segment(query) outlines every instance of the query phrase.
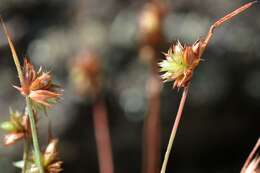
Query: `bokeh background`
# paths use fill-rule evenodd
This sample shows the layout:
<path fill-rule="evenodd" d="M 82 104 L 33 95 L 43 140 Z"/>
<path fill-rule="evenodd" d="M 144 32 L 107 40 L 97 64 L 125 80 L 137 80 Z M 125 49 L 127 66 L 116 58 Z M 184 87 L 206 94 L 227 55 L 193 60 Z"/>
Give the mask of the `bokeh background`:
<path fill-rule="evenodd" d="M 64 162 L 64 172 L 91 173 L 98 172 L 98 164 L 94 134 L 91 108 L 93 104 L 90 97 L 78 97 L 71 82 L 70 73 L 70 67 L 73 59 L 86 50 L 94 51 L 101 57 L 103 90 L 109 115 L 109 121 L 115 167 L 115 173 L 137 173 L 142 171 L 142 135 L 147 107 L 146 82 L 149 75 L 149 69 L 146 64 L 141 61 L 139 55 L 140 37 L 138 27 L 139 16 L 146 1 L 134 0 L 72 0 L 0 0 L 0 12 L 8 27 L 20 57 L 28 56 L 37 67 L 41 66 L 52 71 L 56 82 L 61 84 L 64 88 L 64 96 L 60 103 L 53 109 L 48 112 L 52 121 L 54 134 L 60 141 L 60 152 L 61 158 Z M 218 28 L 203 57 L 204 61 L 200 65 L 194 74 L 188 99 L 174 146 L 174 152 L 170 157 L 168 172 L 184 173 L 191 172 L 201 173 L 205 172 L 222 173 L 239 172 L 246 158 L 260 134 L 260 33 L 260 7 L 258 3 L 257 5 Z M 160 46 L 160 52 L 166 52 L 171 43 L 178 39 L 184 43 L 191 44 L 201 36 L 205 35 L 212 23 L 229 12 L 245 3 L 241 0 L 209 0 L 205 1 L 177 0 L 171 1 L 161 1 L 167 4 L 168 11 L 162 25 L 165 38 L 165 43 Z M 1 29 L 0 39 L 0 121 L 8 119 L 8 107 L 15 109 L 23 110 L 24 104 L 23 99 L 11 85 L 18 83 L 17 75 L 5 37 Z M 161 96 L 161 159 L 164 154 L 181 95 L 181 91 L 172 90 L 170 82 L 162 85 Z M 7 173 L 20 172 L 12 166 L 12 162 L 22 159 L 22 143 L 8 148 L 0 146 L 0 172 Z M 43 115 L 39 125 L 42 146 L 47 144 L 47 126 L 46 119 Z"/>

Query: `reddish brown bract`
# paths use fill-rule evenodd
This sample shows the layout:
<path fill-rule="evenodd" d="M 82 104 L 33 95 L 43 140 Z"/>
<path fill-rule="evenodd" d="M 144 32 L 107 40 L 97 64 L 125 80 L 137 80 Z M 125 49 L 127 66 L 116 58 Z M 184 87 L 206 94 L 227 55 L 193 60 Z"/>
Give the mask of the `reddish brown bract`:
<path fill-rule="evenodd" d="M 10 118 L 10 120 L 6 122 L 2 123 L 1 125 L 4 130 L 5 130 L 10 132 L 6 134 L 3 139 L 4 145 L 8 146 L 14 144 L 18 141 L 27 137 L 30 135 L 30 129 L 28 116 L 26 115 L 21 116 L 18 112 L 13 112 L 15 113 L 11 113 Z M 4 123 L 7 124 L 11 125 L 13 127 L 10 129 L 6 128 L 3 128 L 3 125 Z"/>
<path fill-rule="evenodd" d="M 203 45 L 201 40 L 197 40 L 192 46 L 182 46 L 179 41 L 178 43 L 173 45 L 168 51 L 168 53 L 165 53 L 166 59 L 162 61 L 159 65 L 161 68 L 160 72 L 166 72 L 161 76 L 164 81 L 175 81 L 173 85 L 173 89 L 175 87 L 181 88 L 179 87 L 186 87 L 191 79 L 194 70 L 200 62 L 202 53 L 203 53 L 205 47 Z"/>
<path fill-rule="evenodd" d="M 30 63 L 28 59 L 25 59 L 24 62 L 23 71 L 24 81 L 21 85 L 23 86 L 19 87 L 15 86 L 16 90 L 17 88 L 23 96 L 27 96 L 31 98 L 35 103 L 48 107 L 50 107 L 53 103 L 57 102 L 61 95 L 58 90 L 60 87 L 52 82 L 52 78 L 49 72 L 43 72 L 40 67 L 38 72 L 35 71 L 34 66 Z"/>
<path fill-rule="evenodd" d="M 179 42 L 175 45 L 172 46 L 165 55 L 166 59 L 159 63 L 159 65 L 161 68 L 160 72 L 164 72 L 165 73 L 161 76 L 164 81 L 175 81 L 173 85 L 173 89 L 175 87 L 181 88 L 179 87 L 186 87 L 190 81 L 194 70 L 197 66 L 199 63 L 201 59 L 201 57 L 213 34 L 214 29 L 233 17 L 247 9 L 257 2 L 258 1 L 254 1 L 244 5 L 223 17 L 217 21 L 212 25 L 211 26 L 207 35 L 205 38 L 202 38 L 197 41 L 191 46 L 186 46 L 185 44 L 184 48 Z"/>

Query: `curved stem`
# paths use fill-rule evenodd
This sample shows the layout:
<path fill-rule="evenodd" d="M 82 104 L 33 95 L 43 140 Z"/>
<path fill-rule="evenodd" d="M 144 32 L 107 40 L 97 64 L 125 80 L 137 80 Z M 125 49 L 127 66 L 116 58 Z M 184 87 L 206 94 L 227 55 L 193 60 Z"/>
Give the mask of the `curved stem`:
<path fill-rule="evenodd" d="M 29 142 L 30 142 L 29 138 L 25 138 L 27 139 L 24 139 L 24 149 L 23 153 L 24 151 L 23 155 L 23 159 L 24 163 L 22 173 L 26 173 L 28 160 L 29 146 Z"/>
<path fill-rule="evenodd" d="M 44 173 L 43 166 L 42 168 L 41 156 L 41 152 L 40 152 L 38 139 L 36 125 L 33 113 L 31 102 L 29 97 L 27 95 L 26 97 L 26 104 L 28 111 L 30 123 L 32 136 L 33 143 L 34 149 L 34 155 L 36 164 L 39 169 L 39 171 L 40 173 Z"/>
<path fill-rule="evenodd" d="M 260 2 L 258 0 L 254 0 L 256 1 L 249 2 L 228 14 L 218 20 L 212 25 L 211 26 L 207 35 L 204 41 L 204 47 L 206 47 L 210 40 L 213 34 L 215 28 L 219 27 L 221 25 L 225 22 L 229 20 L 240 13 L 246 10 L 256 3 Z"/>
<path fill-rule="evenodd" d="M 161 169 L 161 173 L 165 173 L 169 157 L 175 137 L 178 127 L 182 114 L 186 99 L 188 94 L 188 90 L 189 86 L 185 87 L 184 89 L 180 103 L 176 117 L 172 130 L 168 144 L 164 159 L 163 164 Z"/>

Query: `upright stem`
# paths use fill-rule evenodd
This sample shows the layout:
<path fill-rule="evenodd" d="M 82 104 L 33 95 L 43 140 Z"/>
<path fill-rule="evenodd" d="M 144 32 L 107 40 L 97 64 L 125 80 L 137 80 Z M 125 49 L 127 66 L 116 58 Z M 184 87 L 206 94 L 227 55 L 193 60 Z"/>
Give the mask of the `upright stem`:
<path fill-rule="evenodd" d="M 31 102 L 29 97 L 27 95 L 26 97 L 26 104 L 28 111 L 30 123 L 32 136 L 33 143 L 34 149 L 34 153 L 35 161 L 40 173 L 44 173 L 44 170 L 42 166 L 41 157 L 41 152 L 40 152 L 38 139 L 36 125 L 33 113 Z"/>
<path fill-rule="evenodd" d="M 160 161 L 160 129 L 160 91 L 161 85 L 160 80 L 158 77 L 158 73 L 157 71 L 153 72 L 152 70 L 150 77 L 147 82 L 147 86 L 148 104 L 148 114 L 145 120 L 144 127 L 144 133 L 143 152 L 144 150 L 143 159 L 143 173 L 158 173 L 160 169 L 159 163 Z"/>
<path fill-rule="evenodd" d="M 41 161 L 41 154 L 40 152 L 38 138 L 37 133 L 36 126 L 34 118 L 33 113 L 31 102 L 28 96 L 26 96 L 26 105 L 28 109 L 28 111 L 30 122 L 31 129 L 32 135 L 33 144 L 35 152 L 34 151 L 36 161 L 36 165 L 38 166 L 40 173 L 44 173 L 44 172 Z M 24 78 L 21 66 L 15 48 L 13 44 L 10 36 L 5 25 L 3 20 L 1 16 L 0 15 L 0 19 L 5 32 L 6 38 L 7 36 L 8 43 L 10 47 L 12 54 L 13 59 L 17 70 L 19 79 L 21 84 L 21 87 L 24 83 Z"/>
<path fill-rule="evenodd" d="M 109 131 L 108 121 L 107 114 L 105 106 L 103 102 L 99 100 L 95 103 L 93 111 L 93 117 L 94 123 L 95 135 L 97 147 L 98 156 L 100 173 L 113 173 L 114 171 L 113 165 L 112 150 L 110 138 Z"/>
<path fill-rule="evenodd" d="M 188 94 L 188 90 L 189 86 L 185 87 L 183 92 L 179 107 L 174 124 L 172 130 L 168 144 L 164 159 L 163 164 L 161 169 L 161 173 L 165 173 L 171 149 L 172 149 L 172 147 L 175 137 L 178 127 L 182 114 L 186 99 Z"/>
<path fill-rule="evenodd" d="M 23 159 L 24 163 L 22 173 L 26 173 L 28 160 L 29 146 L 29 142 L 30 142 L 29 138 L 25 138 L 24 141 L 24 149 L 23 153 L 24 151 L 23 155 Z"/>

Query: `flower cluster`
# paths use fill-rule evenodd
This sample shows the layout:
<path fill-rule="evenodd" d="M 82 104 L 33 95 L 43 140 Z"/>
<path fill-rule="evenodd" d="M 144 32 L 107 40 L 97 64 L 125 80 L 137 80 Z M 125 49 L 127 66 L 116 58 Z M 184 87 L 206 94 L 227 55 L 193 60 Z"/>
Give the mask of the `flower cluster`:
<path fill-rule="evenodd" d="M 4 137 L 4 139 L 3 140 L 5 145 L 8 146 L 14 144 L 18 141 L 27 137 L 30 135 L 30 131 L 29 120 L 27 115 L 23 115 L 19 112 L 18 111 L 14 112 L 11 109 L 10 112 L 10 120 L 1 123 L 1 128 L 6 131 L 8 132 Z"/>
<path fill-rule="evenodd" d="M 201 60 L 201 56 L 203 52 L 205 47 L 203 45 L 201 40 L 197 40 L 192 46 L 182 46 L 180 42 L 179 41 L 170 48 L 166 54 L 165 52 L 166 59 L 159 63 L 161 73 L 162 71 L 163 73 L 161 76 L 164 81 L 175 81 L 173 85 L 173 89 L 175 87 L 181 88 L 179 87 L 186 87 L 190 81 L 193 74 L 194 69 L 196 68 Z"/>
<path fill-rule="evenodd" d="M 58 173 L 62 171 L 61 164 L 62 166 L 62 161 L 60 161 L 58 154 L 57 148 L 58 140 L 56 139 L 52 139 L 48 145 L 45 150 L 42 154 L 42 163 L 45 173 Z M 26 172 L 35 173 L 39 173 L 39 170 L 36 164 L 35 163 L 33 155 L 32 154 L 29 160 Z M 14 165 L 19 168 L 23 169 L 24 161 L 19 161 L 14 164 Z"/>
<path fill-rule="evenodd" d="M 20 87 L 14 86 L 17 90 L 18 89 L 23 96 L 28 96 L 33 102 L 34 103 L 38 105 L 43 106 L 49 107 L 58 101 L 61 95 L 58 90 L 60 87 L 52 82 L 52 77 L 49 72 L 43 72 L 41 67 L 37 72 L 36 72 L 33 65 L 30 63 L 28 59 L 24 60 L 23 70 L 23 74 L 24 80 Z"/>

